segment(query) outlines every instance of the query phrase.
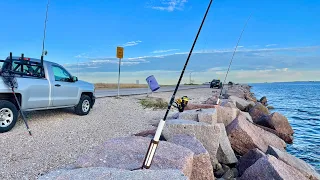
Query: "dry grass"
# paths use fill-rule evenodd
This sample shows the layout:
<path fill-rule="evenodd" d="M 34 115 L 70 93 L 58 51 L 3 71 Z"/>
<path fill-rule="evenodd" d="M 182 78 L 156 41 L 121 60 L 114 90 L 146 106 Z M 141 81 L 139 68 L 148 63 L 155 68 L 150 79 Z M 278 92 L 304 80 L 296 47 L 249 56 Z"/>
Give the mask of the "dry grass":
<path fill-rule="evenodd" d="M 118 84 L 104 83 L 95 83 L 96 90 L 97 89 L 114 89 L 118 88 Z M 120 84 L 120 88 L 146 88 L 149 86 L 146 84 Z"/>
<path fill-rule="evenodd" d="M 144 98 L 146 99 L 141 99 L 140 101 L 141 105 L 145 108 L 151 108 L 155 110 L 156 109 L 164 109 L 168 107 L 168 104 L 164 99 L 160 98 Z"/>

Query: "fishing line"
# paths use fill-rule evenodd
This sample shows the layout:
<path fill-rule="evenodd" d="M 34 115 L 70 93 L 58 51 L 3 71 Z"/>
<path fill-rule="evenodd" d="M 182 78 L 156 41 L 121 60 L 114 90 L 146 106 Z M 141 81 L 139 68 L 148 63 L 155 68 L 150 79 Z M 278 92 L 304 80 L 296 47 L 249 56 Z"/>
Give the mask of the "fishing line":
<path fill-rule="evenodd" d="M 235 49 L 234 49 L 232 57 L 230 61 L 226 75 L 224 79 L 224 82 L 222 84 L 221 90 L 216 103 L 218 105 L 220 101 L 220 99 L 223 89 L 225 83 L 229 72 L 230 70 L 231 65 L 233 61 L 234 56 L 236 52 L 237 48 L 242 37 L 244 31 L 250 18 L 251 18 L 251 15 L 250 15 L 245 24 L 243 28 L 239 38 L 238 39 Z"/>

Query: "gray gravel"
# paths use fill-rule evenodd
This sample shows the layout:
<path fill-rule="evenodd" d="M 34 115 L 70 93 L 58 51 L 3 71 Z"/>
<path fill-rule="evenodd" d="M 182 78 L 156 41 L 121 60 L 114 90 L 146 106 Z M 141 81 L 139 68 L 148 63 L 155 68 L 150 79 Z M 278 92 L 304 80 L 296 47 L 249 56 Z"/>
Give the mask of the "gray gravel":
<path fill-rule="evenodd" d="M 58 168 L 62 168 L 69 164 L 73 163 L 77 157 L 109 139 L 115 137 L 132 135 L 141 131 L 154 128 L 150 125 L 150 121 L 163 117 L 165 110 L 159 110 L 155 111 L 148 109 L 143 109 L 137 99 L 145 97 L 145 95 L 127 96 L 120 99 L 112 98 L 105 98 L 97 99 L 94 107 L 88 116 L 78 116 L 74 114 L 72 109 L 64 109 L 43 111 L 31 112 L 27 113 L 30 127 L 33 133 L 32 137 L 29 136 L 21 119 L 11 131 L 6 133 L 0 134 L 0 140 L 1 144 L 0 151 L 0 179 L 36 179 L 39 175 Z M 178 92 L 177 97 L 185 95 L 191 97 L 191 102 L 197 102 L 204 100 L 212 94 L 212 89 L 205 88 L 201 89 L 183 90 Z M 173 92 L 166 92 L 162 93 L 156 93 L 152 96 L 162 97 L 168 100 Z"/>

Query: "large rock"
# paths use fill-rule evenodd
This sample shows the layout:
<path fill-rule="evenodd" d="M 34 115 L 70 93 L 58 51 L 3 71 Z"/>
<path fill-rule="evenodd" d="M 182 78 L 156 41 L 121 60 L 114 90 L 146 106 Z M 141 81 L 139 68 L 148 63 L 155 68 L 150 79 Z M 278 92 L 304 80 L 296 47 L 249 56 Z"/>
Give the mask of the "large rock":
<path fill-rule="evenodd" d="M 252 123 L 253 123 L 253 122 L 252 118 L 248 112 L 244 112 L 242 111 L 239 113 L 246 117 L 246 119 Z"/>
<path fill-rule="evenodd" d="M 54 180 L 85 180 L 112 180 L 116 179 L 127 180 L 137 180 L 146 179 L 159 180 L 168 179 L 187 180 L 188 178 L 180 171 L 176 169 L 160 170 L 138 170 L 132 171 L 120 169 L 101 167 L 91 167 L 89 168 L 83 168 L 68 170 L 64 169 L 58 170 L 53 171 L 45 175 L 38 177 L 39 180 L 49 180 L 47 179 Z"/>
<path fill-rule="evenodd" d="M 76 160 L 75 165 L 76 168 L 93 167 L 104 167 L 124 169 L 131 170 L 141 167 L 142 165 L 150 143 L 151 138 L 132 136 L 130 137 L 123 137 L 111 139 L 106 142 L 102 145 L 95 148 L 87 154 L 82 155 Z M 161 141 L 154 156 L 152 164 L 150 169 L 178 169 L 183 172 L 186 176 L 190 177 L 192 172 L 193 160 L 194 153 L 190 149 L 165 141 Z"/>
<path fill-rule="evenodd" d="M 292 135 L 284 134 L 276 131 L 276 130 L 263 126 L 256 124 L 257 126 L 263 129 L 276 135 L 285 141 L 286 143 L 291 144 L 293 143 L 293 139 L 294 139 Z"/>
<path fill-rule="evenodd" d="M 249 101 L 254 102 L 254 103 L 258 101 L 257 100 L 252 94 L 246 93 L 244 96 L 245 99 Z"/>
<path fill-rule="evenodd" d="M 188 104 L 185 108 L 185 110 L 201 109 L 215 108 L 216 106 L 217 105 L 207 104 L 198 104 L 188 103 Z"/>
<path fill-rule="evenodd" d="M 256 149 L 252 149 L 249 151 L 239 159 L 239 161 L 237 165 L 237 167 L 240 177 L 245 171 L 245 170 L 255 163 L 257 160 L 266 155 L 261 151 L 259 149 L 255 148 Z"/>
<path fill-rule="evenodd" d="M 153 137 L 155 135 L 157 128 L 153 128 L 153 129 L 142 131 L 138 133 L 134 134 L 135 136 L 148 137 Z"/>
<path fill-rule="evenodd" d="M 168 139 L 172 138 L 174 135 L 183 134 L 190 135 L 196 137 L 203 145 L 209 153 L 212 164 L 214 168 L 218 162 L 216 157 L 219 145 L 220 135 L 220 129 L 218 126 L 207 124 L 209 123 L 198 122 L 187 120 L 181 120 L 178 119 L 174 120 L 169 120 L 167 121 L 162 133 L 165 138 Z"/>
<path fill-rule="evenodd" d="M 217 152 L 217 158 L 220 163 L 227 164 L 233 164 L 238 162 L 238 161 L 232 148 L 227 135 L 224 124 L 223 123 L 219 123 L 215 125 L 219 128 L 220 128 L 220 135 L 219 148 Z"/>
<path fill-rule="evenodd" d="M 143 131 L 142 131 L 138 133 L 134 134 L 134 136 L 138 136 L 145 137 L 153 138 L 156 132 L 157 128 L 152 129 Z M 165 141 L 166 140 L 161 134 L 159 140 Z"/>
<path fill-rule="evenodd" d="M 237 108 L 236 106 L 236 102 L 229 99 L 222 99 L 218 102 L 220 102 L 219 105 L 220 106 L 224 107 Z"/>
<path fill-rule="evenodd" d="M 286 134 L 287 135 L 292 136 L 294 132 L 290 124 L 289 123 L 288 119 L 284 116 L 280 114 L 277 112 L 275 112 L 268 116 L 268 118 L 263 118 L 262 121 L 259 122 L 259 124 L 270 128 L 273 129 L 282 134 Z"/>
<path fill-rule="evenodd" d="M 215 96 L 208 98 L 207 100 L 203 102 L 203 104 L 207 104 L 216 105 L 217 103 L 218 98 Z"/>
<path fill-rule="evenodd" d="M 308 164 L 304 161 L 286 152 L 281 151 L 278 149 L 272 146 L 269 146 L 267 152 L 267 154 L 273 155 L 274 156 L 280 160 L 281 160 L 287 164 L 297 169 L 309 179 L 316 180 L 320 180 L 320 176 L 311 165 Z"/>
<path fill-rule="evenodd" d="M 264 96 L 258 101 L 265 106 L 269 105 L 267 104 L 267 100 L 266 96 Z"/>
<path fill-rule="evenodd" d="M 272 180 L 270 179 L 279 180 L 307 180 L 303 174 L 302 174 L 294 168 L 279 160 L 273 156 L 268 155 L 263 157 L 256 161 L 253 165 L 248 168 L 247 169 L 240 178 L 240 180 L 254 180 Z"/>
<path fill-rule="evenodd" d="M 193 167 L 192 174 L 190 179 L 193 180 L 201 180 L 214 179 L 213 170 L 213 169 L 208 151 L 205 148 L 200 141 L 195 138 L 195 137 L 187 135 L 176 135 L 169 139 L 168 140 L 168 141 L 187 148 L 193 151 L 194 152 Z"/>
<path fill-rule="evenodd" d="M 215 123 L 216 125 L 218 117 L 217 112 L 217 110 L 212 108 L 213 109 L 201 109 L 201 111 L 199 111 L 198 116 L 198 121 L 201 122 L 202 122 L 214 125 Z"/>
<path fill-rule="evenodd" d="M 268 145 L 272 145 L 279 148 L 280 149 L 284 150 L 285 146 L 286 148 L 286 143 L 281 139 L 275 135 L 262 129 L 258 127 L 246 120 L 244 116 L 240 114 L 233 122 L 226 127 L 227 132 L 232 148 L 237 152 L 242 155 L 246 153 L 250 150 L 255 148 L 259 148 L 261 151 L 266 152 L 268 148 Z"/>
<path fill-rule="evenodd" d="M 269 111 L 265 106 L 258 102 L 249 110 L 249 113 L 255 123 L 258 123 L 261 119 L 265 118 L 269 115 Z"/>
<path fill-rule="evenodd" d="M 234 178 L 234 173 L 232 169 L 229 169 L 229 170 L 225 172 L 225 173 L 222 177 L 223 179 L 227 179 L 228 180 Z"/>
<path fill-rule="evenodd" d="M 240 110 L 235 108 L 225 107 L 218 106 L 216 107 L 217 113 L 217 121 L 218 123 L 222 123 L 226 126 L 228 125 L 239 115 L 240 111 Z"/>
<path fill-rule="evenodd" d="M 234 96 L 230 96 L 229 99 L 236 102 L 236 107 L 242 111 L 248 111 L 248 107 L 250 106 L 250 103 L 247 101 L 238 97 Z"/>
<path fill-rule="evenodd" d="M 178 119 L 189 120 L 191 120 L 199 122 L 203 122 L 211 124 L 216 124 L 217 122 L 217 113 L 216 109 L 212 108 L 208 109 L 202 109 L 186 110 L 180 114 Z"/>
<path fill-rule="evenodd" d="M 229 98 L 231 96 L 235 96 L 241 98 L 245 98 L 245 92 L 242 90 L 236 87 L 235 88 L 229 89 L 224 95 L 225 98 Z"/>
<path fill-rule="evenodd" d="M 199 110 L 186 110 L 184 111 L 179 114 L 179 118 L 178 119 L 190 120 L 197 121 L 198 121 L 198 115 L 199 111 L 198 113 Z"/>

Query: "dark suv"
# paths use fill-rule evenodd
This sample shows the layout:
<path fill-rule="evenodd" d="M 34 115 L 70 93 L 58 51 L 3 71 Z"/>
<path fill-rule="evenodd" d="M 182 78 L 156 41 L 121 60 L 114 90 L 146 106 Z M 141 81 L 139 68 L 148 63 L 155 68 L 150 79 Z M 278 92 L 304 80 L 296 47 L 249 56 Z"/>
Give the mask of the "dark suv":
<path fill-rule="evenodd" d="M 214 88 L 215 87 L 220 89 L 222 86 L 222 82 L 221 84 L 220 80 L 213 79 L 210 84 L 210 88 Z"/>

